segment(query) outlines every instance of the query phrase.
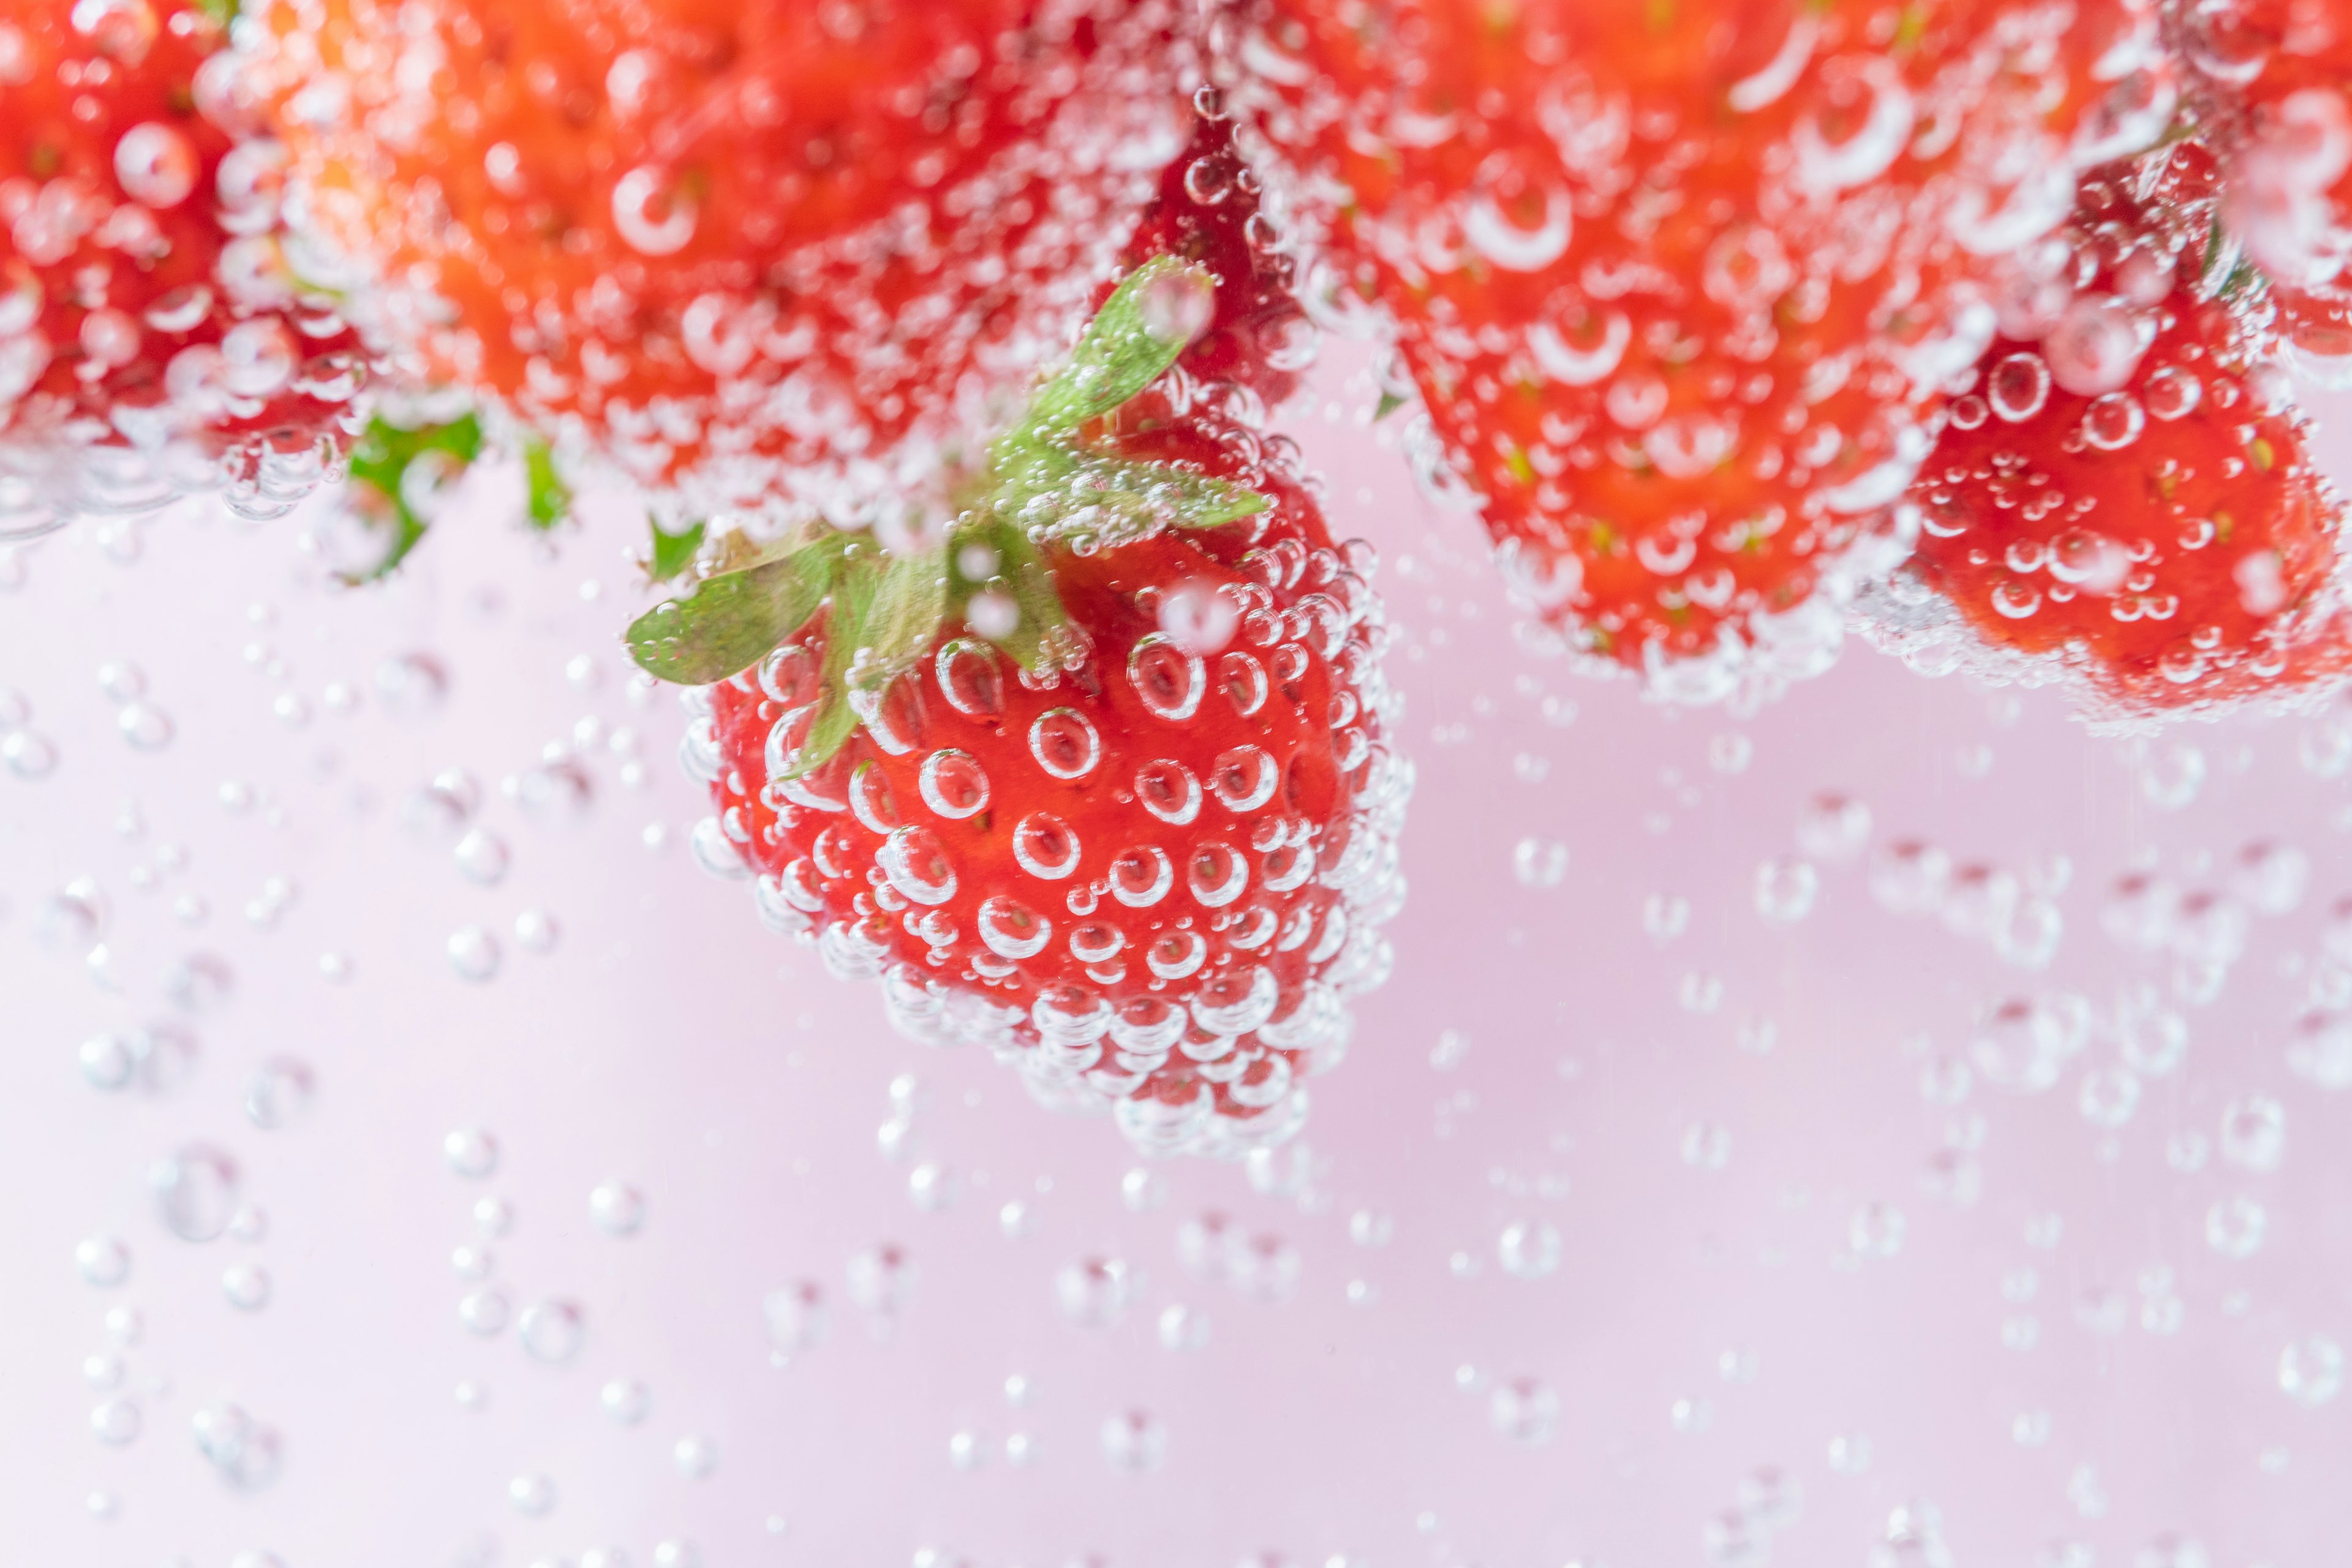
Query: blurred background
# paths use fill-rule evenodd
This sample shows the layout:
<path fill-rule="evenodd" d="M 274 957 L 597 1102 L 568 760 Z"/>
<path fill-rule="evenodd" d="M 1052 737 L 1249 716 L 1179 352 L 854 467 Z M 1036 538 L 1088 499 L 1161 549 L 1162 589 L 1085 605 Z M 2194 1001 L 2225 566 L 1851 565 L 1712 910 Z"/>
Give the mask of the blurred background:
<path fill-rule="evenodd" d="M 123 1568 L 368 1565 L 1507 1568 L 1790 1565 L 2291 1568 L 2342 1556 L 2352 1289 L 2352 709 L 2094 737 L 2054 693 L 1924 679 L 1864 647 L 1753 716 L 1645 704 L 1631 684 L 1581 680 L 1517 634 L 1475 520 L 1422 497 L 1360 353 L 1337 343 L 1286 424 L 1329 478 L 1333 529 L 1378 544 L 1417 787 L 1395 968 L 1297 1141 L 1240 1166 L 1138 1162 L 1108 1124 L 1051 1117 L 980 1051 L 936 1052 L 892 1035 L 871 987 L 840 984 L 695 863 L 677 700 L 634 679 L 615 634 L 644 604 L 638 513 L 600 496 L 552 549 L 519 529 L 520 477 L 479 469 L 407 571 L 377 589 L 327 586 L 333 495 L 257 526 L 198 502 L 0 552 L 0 1508 L 19 1560 Z M 2322 455 L 2348 481 L 2352 403 L 2336 400 Z"/>

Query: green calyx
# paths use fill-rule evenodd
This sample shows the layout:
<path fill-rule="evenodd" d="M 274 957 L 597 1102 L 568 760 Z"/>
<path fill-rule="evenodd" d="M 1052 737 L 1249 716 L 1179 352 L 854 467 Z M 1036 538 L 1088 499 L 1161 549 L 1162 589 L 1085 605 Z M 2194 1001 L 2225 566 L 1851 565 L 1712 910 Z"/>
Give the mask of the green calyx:
<path fill-rule="evenodd" d="M 411 426 L 374 416 L 353 446 L 348 463 L 348 477 L 361 516 L 388 533 L 383 554 L 369 567 L 342 574 L 347 584 L 355 585 L 389 577 L 408 557 L 430 531 L 437 499 L 489 449 L 490 443 L 479 415 L 470 409 L 449 420 Z M 533 532 L 549 533 L 570 517 L 574 495 L 559 473 L 550 447 L 534 436 L 520 444 L 525 483 L 525 522 Z"/>
<path fill-rule="evenodd" d="M 630 626 L 625 638 L 636 664 L 660 679 L 699 686 L 726 679 L 753 664 L 824 609 L 827 618 L 821 707 L 796 757 L 796 773 L 822 765 L 849 739 L 858 715 L 929 651 L 942 627 L 957 620 L 1034 673 L 1063 668 L 1077 648 L 1043 552 L 1055 545 L 1091 552 L 1137 542 L 1168 529 L 1214 528 L 1265 510 L 1271 503 L 1257 492 L 1174 465 L 1122 458 L 1087 441 L 1085 427 L 1126 405 L 1166 371 L 1209 321 L 1214 282 L 1202 267 L 1163 255 L 1123 279 L 1082 335 L 1067 363 L 1039 388 L 1019 423 L 992 444 L 978 475 L 954 497 L 943 523 L 912 510 L 903 531 L 912 546 L 887 551 L 869 536 L 816 525 L 766 548 L 753 560 L 703 578 L 688 595 L 656 606 Z"/>
<path fill-rule="evenodd" d="M 394 571 L 423 539 L 430 524 L 430 497 L 451 484 L 479 457 L 486 444 L 481 422 L 473 412 L 448 422 L 409 427 L 394 425 L 380 416 L 373 418 L 349 455 L 349 479 L 368 514 L 392 532 L 384 555 L 367 570 L 347 574 L 346 581 L 355 584 L 381 579 Z"/>

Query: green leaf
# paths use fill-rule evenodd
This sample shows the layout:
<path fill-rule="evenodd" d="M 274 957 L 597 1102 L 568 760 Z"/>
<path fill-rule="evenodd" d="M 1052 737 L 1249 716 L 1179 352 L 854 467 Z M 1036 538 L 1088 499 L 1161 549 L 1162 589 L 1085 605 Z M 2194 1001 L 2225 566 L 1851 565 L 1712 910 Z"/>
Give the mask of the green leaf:
<path fill-rule="evenodd" d="M 1391 391 L 1383 391 L 1377 404 L 1372 418 L 1375 423 L 1381 421 L 1411 401 L 1406 395 Z"/>
<path fill-rule="evenodd" d="M 239 0 L 198 0 L 198 9 L 217 26 L 226 28 L 236 19 L 240 8 Z"/>
<path fill-rule="evenodd" d="M 348 469 L 350 482 L 394 532 L 384 556 L 367 571 L 346 575 L 352 584 L 382 579 L 398 567 L 426 534 L 431 519 L 416 507 L 418 478 L 411 470 L 421 460 L 430 460 L 438 471 L 421 478 L 436 486 L 449 484 L 479 457 L 485 440 L 478 417 L 470 411 L 457 420 L 411 428 L 393 425 L 380 416 L 373 418 L 352 450 Z"/>
<path fill-rule="evenodd" d="M 1214 281 L 1208 270 L 1197 264 L 1164 255 L 1145 263 L 1121 282 L 1088 325 L 1066 366 L 1036 393 L 1015 439 L 1064 435 L 1124 405 L 1160 375 L 1180 356 L 1213 308 Z"/>
<path fill-rule="evenodd" d="M 676 534 L 664 531 L 659 523 L 648 519 L 652 545 L 648 572 L 654 582 L 665 582 L 678 575 L 691 564 L 704 540 L 707 524 L 699 521 Z"/>
<path fill-rule="evenodd" d="M 523 450 L 527 489 L 527 518 L 534 531 L 547 531 L 569 519 L 574 493 L 558 473 L 550 445 L 536 437 L 526 438 Z"/>
<path fill-rule="evenodd" d="M 1108 455 L 1073 455 L 1066 466 L 1040 464 L 1024 471 L 1024 481 L 1039 487 L 1004 500 L 1008 515 L 1029 538 L 1111 547 L 1132 542 L 1171 527 L 1191 529 L 1215 527 L 1267 510 L 1272 502 L 1256 491 L 1166 463 L 1134 460 Z"/>
<path fill-rule="evenodd" d="M 867 616 L 856 663 L 845 672 L 851 687 L 877 692 L 914 665 L 929 647 L 946 616 L 948 566 L 944 548 L 917 555 L 890 557 L 884 565 Z"/>
<path fill-rule="evenodd" d="M 1018 617 L 1012 633 L 991 639 L 1030 673 L 1059 667 L 1071 648 L 1067 617 L 1051 571 L 1024 531 L 1008 520 L 1000 519 L 987 531 L 986 540 L 999 555 L 999 576 L 991 587 L 1013 599 Z"/>
<path fill-rule="evenodd" d="M 826 546 L 816 547 L 704 580 L 689 596 L 663 603 L 635 619 L 624 637 L 636 665 L 659 679 L 679 684 L 702 685 L 723 679 L 752 665 L 806 622 L 824 598 L 829 574 Z"/>
<path fill-rule="evenodd" d="M 857 715 L 847 700 L 852 673 L 866 652 L 874 605 L 887 563 L 867 549 L 843 550 L 832 577 L 825 633 L 825 652 L 821 672 L 822 705 L 785 777 L 798 778 L 824 764 L 835 756 L 857 726 Z"/>

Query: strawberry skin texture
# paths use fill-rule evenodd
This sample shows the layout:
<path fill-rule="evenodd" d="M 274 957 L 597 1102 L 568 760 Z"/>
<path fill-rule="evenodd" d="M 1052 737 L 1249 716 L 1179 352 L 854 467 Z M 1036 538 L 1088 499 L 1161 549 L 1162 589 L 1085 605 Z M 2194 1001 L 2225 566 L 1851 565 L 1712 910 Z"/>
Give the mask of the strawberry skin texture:
<path fill-rule="evenodd" d="M 2000 388 L 2038 385 L 2044 344 L 2001 339 L 1989 351 L 1978 391 L 1961 397 L 1914 492 L 1925 521 L 1907 578 L 1948 601 L 1985 645 L 2072 672 L 2097 717 L 2116 722 L 2215 709 L 2252 697 L 2300 695 L 2340 680 L 2352 658 L 2344 610 L 2345 511 L 2310 457 L 2308 418 L 2284 400 L 2282 373 L 2254 357 L 2265 315 L 2257 299 L 2209 299 L 2184 283 L 2150 306 L 2153 338 L 2126 385 L 2095 397 L 2052 384 L 2041 408 L 2021 419 L 2002 416 Z M 2090 293 L 2119 288 L 2119 273 L 2156 255 L 2177 256 L 2179 274 L 2194 271 L 2203 231 L 2195 224 L 2168 228 L 2112 182 L 2092 183 L 2068 237 Z"/>
<path fill-rule="evenodd" d="M 1088 0 L 885 0 L 855 7 L 647 0 L 483 8 L 445 0 L 320 0 L 305 27 L 281 26 L 260 58 L 316 228 L 381 275 L 388 330 L 420 348 L 435 373 L 502 400 L 575 458 L 597 453 L 661 496 L 663 512 L 682 522 L 718 510 L 812 506 L 843 521 L 935 469 L 941 452 L 987 437 L 998 405 L 1068 342 L 1182 133 L 1182 51 L 1167 7 Z"/>
<path fill-rule="evenodd" d="M 1398 348 L 1454 471 L 1478 496 L 1507 574 L 1578 649 L 1652 676 L 1663 690 L 1706 699 L 1747 687 L 1743 665 L 1802 674 L 1827 662 L 1838 636 L 1833 611 L 1789 620 L 1876 532 L 1921 456 L 1943 377 L 1966 371 L 1983 338 L 1973 287 L 2000 252 L 2064 214 L 2074 140 L 2113 121 L 2111 95 L 2163 91 L 2151 15 L 2134 5 L 1688 4 L 1667 7 L 1547 0 L 1500 7 L 1463 0 L 1245 0 L 1223 19 L 1220 76 L 1286 166 L 1290 199 L 1326 226 L 1329 266 L 1394 318 Z M 2093 79 L 2095 62 L 2142 61 L 2113 85 Z"/>
<path fill-rule="evenodd" d="M 324 300 L 299 300 L 275 234 L 275 172 L 266 148 L 238 145 L 255 128 L 224 69 L 222 29 L 196 5 L 148 0 L 110 7 L 0 0 L 0 473 L 28 479 L 24 512 L 0 499 L 0 532 L 60 520 L 78 507 L 154 504 L 182 488 L 226 485 L 231 501 L 256 515 L 275 515 L 328 472 L 352 430 L 352 406 L 370 367 L 357 339 Z"/>

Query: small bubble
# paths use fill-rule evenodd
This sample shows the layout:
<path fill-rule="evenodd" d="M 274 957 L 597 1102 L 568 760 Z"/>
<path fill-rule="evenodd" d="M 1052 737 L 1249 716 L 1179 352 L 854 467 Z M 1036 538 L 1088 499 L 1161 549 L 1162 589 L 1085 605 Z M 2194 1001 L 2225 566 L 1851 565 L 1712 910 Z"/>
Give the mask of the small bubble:
<path fill-rule="evenodd" d="M 2227 1162 L 2250 1172 L 2265 1173 L 2276 1170 L 2283 1160 L 2285 1134 L 2285 1111 L 2277 1101 L 2257 1094 L 2234 1100 L 2225 1107 L 2221 1124 L 2220 1149 Z"/>
<path fill-rule="evenodd" d="M 567 1363 L 577 1355 L 584 1341 L 585 1328 L 582 1310 L 571 1301 L 550 1300 L 537 1302 L 525 1309 L 518 1322 L 518 1334 L 527 1352 L 542 1363 L 557 1365 Z"/>
<path fill-rule="evenodd" d="M 256 1265 L 237 1263 L 226 1269 L 221 1278 L 222 1293 L 231 1305 L 247 1311 L 257 1311 L 266 1306 L 270 1300 L 272 1289 L 271 1279 L 266 1270 Z"/>
<path fill-rule="evenodd" d="M 173 722 L 167 714 L 152 704 L 142 701 L 129 703 L 120 710 L 117 718 L 117 730 L 127 743 L 135 750 L 150 752 L 161 751 L 169 745 L 175 733 Z"/>
<path fill-rule="evenodd" d="M 2316 1408 L 2334 1400 L 2341 1390 L 2345 1376 L 2345 1354 L 2336 1341 L 2315 1334 L 2289 1344 L 2280 1353 L 2277 1370 L 2278 1385 L 2293 1401 L 2308 1408 Z"/>
<path fill-rule="evenodd" d="M 143 1424 L 140 1405 L 130 1398 L 116 1398 L 104 1401 L 93 1407 L 90 1417 L 90 1426 L 93 1436 L 101 1443 L 112 1447 L 121 1447 L 134 1441 L 142 1431 Z"/>
<path fill-rule="evenodd" d="M 1515 878 L 1525 887 L 1549 889 L 1560 885 L 1566 875 L 1570 861 L 1570 851 L 1565 844 L 1529 837 L 1519 840 L 1514 850 L 1513 863 Z"/>
<path fill-rule="evenodd" d="M 130 1248 L 121 1240 L 111 1236 L 97 1235 L 87 1238 L 78 1245 L 75 1251 L 76 1267 L 84 1280 L 94 1288 L 108 1289 L 121 1284 L 128 1278 L 131 1263 Z"/>
<path fill-rule="evenodd" d="M 462 928 L 448 938 L 446 946 L 451 966 L 461 978 L 473 983 L 486 982 L 497 975 L 501 961 L 501 952 L 495 936 L 484 927 L 477 925 Z"/>
<path fill-rule="evenodd" d="M 516 916 L 513 927 L 516 942 L 524 951 L 539 956 L 553 952 L 560 936 L 558 924 L 552 916 L 543 910 L 526 910 Z"/>
<path fill-rule="evenodd" d="M 221 1479 L 236 1491 L 250 1493 L 265 1489 L 277 1480 L 281 1466 L 281 1441 L 277 1432 L 235 1404 L 216 1404 L 199 1410 L 191 1422 L 197 1448 Z"/>
<path fill-rule="evenodd" d="M 592 1220 L 602 1232 L 616 1237 L 633 1235 L 643 1226 L 646 1206 L 644 1195 L 635 1186 L 608 1180 L 591 1190 L 589 1206 Z"/>
<path fill-rule="evenodd" d="M 1113 1468 L 1130 1473 L 1139 1473 L 1158 1468 L 1164 1462 L 1169 1437 L 1164 1425 L 1148 1411 L 1131 1410 L 1107 1416 L 1100 1426 L 1100 1442 L 1104 1455 Z"/>
<path fill-rule="evenodd" d="M 609 1418 L 623 1426 L 635 1426 L 643 1422 L 650 1413 L 652 1402 L 650 1391 L 644 1383 L 631 1379 L 613 1379 L 604 1384 L 599 1393 L 600 1405 Z"/>
<path fill-rule="evenodd" d="M 1204 1348 L 1210 1338 L 1211 1325 L 1205 1311 L 1177 1302 L 1163 1309 L 1157 1321 L 1157 1335 L 1162 1348 L 1171 1352 L 1195 1351 Z"/>
<path fill-rule="evenodd" d="M 1874 1202 L 1856 1208 L 1848 1224 L 1848 1241 L 1854 1253 L 1863 1258 L 1889 1260 L 1901 1251 L 1908 1224 L 1901 1211 L 1886 1204 Z"/>
<path fill-rule="evenodd" d="M 1135 1166 L 1124 1173 L 1121 1179 L 1121 1196 L 1124 1206 L 1131 1212 L 1146 1212 L 1165 1205 L 1170 1186 L 1164 1175 L 1148 1166 Z"/>
<path fill-rule="evenodd" d="M 1517 1378 L 1496 1384 L 1489 1395 L 1489 1419 L 1496 1432 L 1514 1442 L 1533 1446 L 1549 1442 L 1556 1433 L 1560 1405 L 1559 1394 L 1551 1386 L 1535 1378 Z"/>
<path fill-rule="evenodd" d="M 443 1152 L 450 1169 L 457 1174 L 472 1179 L 486 1178 L 497 1170 L 499 1152 L 498 1142 L 488 1131 L 478 1128 L 452 1130 L 443 1140 Z"/>
<path fill-rule="evenodd" d="M 308 1067 L 293 1058 L 277 1057 L 263 1062 L 248 1083 L 245 1100 L 246 1113 L 254 1125 L 264 1130 L 279 1130 L 290 1125 L 308 1108 L 313 1094 L 314 1081 Z"/>
<path fill-rule="evenodd" d="M 719 1465 L 716 1443 L 705 1435 L 688 1435 L 677 1439 L 673 1447 L 673 1462 L 679 1475 L 690 1479 L 709 1478 Z"/>
<path fill-rule="evenodd" d="M 153 1166 L 149 1175 L 160 1218 L 173 1234 L 190 1242 L 208 1242 L 226 1233 L 239 1205 L 238 1173 L 235 1163 L 220 1152 L 203 1145 L 188 1145 Z"/>
<path fill-rule="evenodd" d="M 505 878 L 510 860 L 509 848 L 502 838 L 484 828 L 473 827 L 459 839 L 454 849 L 454 858 L 462 875 L 478 886 L 495 886 Z M 456 962 L 455 940 L 453 937 L 452 956 Z M 467 978 L 480 978 L 484 976 L 467 973 Z M 468 973 L 461 967 L 461 973 Z"/>
<path fill-rule="evenodd" d="M 1789 857 L 1774 857 L 1759 864 L 1755 877 L 1754 900 L 1759 913 L 1769 923 L 1787 924 L 1801 920 L 1811 911 L 1819 891 L 1818 873 L 1809 861 Z"/>
<path fill-rule="evenodd" d="M 17 729 L 0 738 L 0 759 L 16 777 L 28 781 L 45 778 L 56 768 L 59 755 L 57 746 L 45 736 L 27 729 Z"/>
<path fill-rule="evenodd" d="M 1557 1270 L 1562 1257 L 1562 1242 L 1558 1229 L 1546 1221 L 1517 1221 L 1505 1226 L 1497 1238 L 1496 1258 L 1505 1270 L 1516 1278 L 1531 1280 L 1548 1277 Z"/>
<path fill-rule="evenodd" d="M 459 1300 L 458 1311 L 460 1321 L 469 1331 L 486 1338 L 502 1332 L 509 1320 L 511 1310 L 510 1302 L 503 1291 L 495 1287 L 486 1287 L 467 1293 Z"/>
<path fill-rule="evenodd" d="M 552 1510 L 556 1501 L 556 1489 L 552 1479 L 541 1473 L 526 1473 L 514 1477 L 508 1485 L 509 1502 L 519 1511 L 529 1517 L 542 1517 Z"/>

